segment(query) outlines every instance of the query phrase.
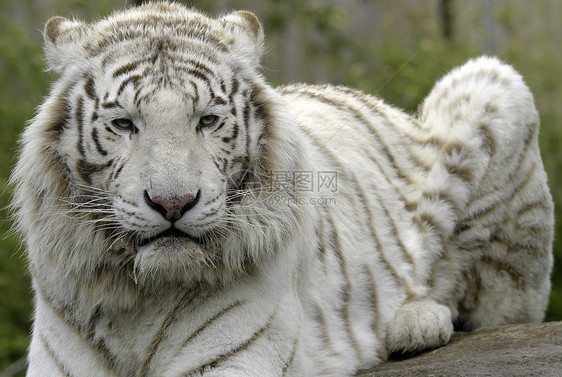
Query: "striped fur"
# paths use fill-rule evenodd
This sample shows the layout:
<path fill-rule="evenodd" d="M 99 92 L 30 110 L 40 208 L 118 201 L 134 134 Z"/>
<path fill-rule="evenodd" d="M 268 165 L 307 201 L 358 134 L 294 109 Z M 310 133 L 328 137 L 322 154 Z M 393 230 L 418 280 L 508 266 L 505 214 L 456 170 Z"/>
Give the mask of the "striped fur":
<path fill-rule="evenodd" d="M 553 207 L 537 145 L 538 118 L 530 92 L 516 72 L 492 57 L 473 60 L 444 77 L 426 98 L 417 117 L 411 117 L 375 98 L 344 87 L 295 85 L 272 89 L 258 72 L 264 34 L 254 15 L 240 11 L 216 20 L 171 3 L 155 3 L 121 12 L 91 25 L 54 17 L 45 27 L 45 48 L 48 64 L 61 76 L 23 135 L 19 160 L 12 176 L 18 225 L 26 241 L 36 300 L 35 319 L 29 357 L 29 376 L 345 376 L 383 361 L 389 352 L 410 352 L 446 344 L 454 329 L 542 320 L 550 288 Z"/>

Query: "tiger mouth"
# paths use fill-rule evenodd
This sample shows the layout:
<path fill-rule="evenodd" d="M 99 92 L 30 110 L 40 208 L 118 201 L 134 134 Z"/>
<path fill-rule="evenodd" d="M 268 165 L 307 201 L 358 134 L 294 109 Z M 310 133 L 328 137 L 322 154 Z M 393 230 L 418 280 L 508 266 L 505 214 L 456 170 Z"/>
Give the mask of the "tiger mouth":
<path fill-rule="evenodd" d="M 159 240 L 163 240 L 167 238 L 174 239 L 182 239 L 189 240 L 196 243 L 200 244 L 204 243 L 202 239 L 192 236 L 172 226 L 166 230 L 162 232 L 150 237 L 144 238 L 136 242 L 136 247 L 143 247 L 151 243 Z"/>

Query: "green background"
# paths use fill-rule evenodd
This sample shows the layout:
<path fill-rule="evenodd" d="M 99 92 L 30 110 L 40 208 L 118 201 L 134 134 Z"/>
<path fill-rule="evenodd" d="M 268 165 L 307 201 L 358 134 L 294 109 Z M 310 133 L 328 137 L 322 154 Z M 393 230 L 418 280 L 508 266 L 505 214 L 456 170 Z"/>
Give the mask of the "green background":
<path fill-rule="evenodd" d="M 383 98 L 388 102 L 412 112 L 439 78 L 449 70 L 469 58 L 484 54 L 496 55 L 511 64 L 521 73 L 532 90 L 541 116 L 540 142 L 544 162 L 558 215 L 562 204 L 562 82 L 562 0 L 524 0 L 420 1 L 346 0 L 320 1 L 284 0 L 271 1 L 253 0 L 201 0 L 188 3 L 211 14 L 221 14 L 233 9 L 246 9 L 255 12 L 263 22 L 267 36 L 267 54 L 263 61 L 265 77 L 274 85 L 297 81 L 316 83 L 327 82 L 348 85 Z M 28 344 L 32 310 L 32 299 L 29 278 L 25 271 L 25 251 L 12 231 L 7 207 L 11 194 L 8 179 L 14 160 L 18 135 L 55 78 L 52 73 L 46 72 L 41 49 L 42 40 L 41 31 L 46 20 L 55 15 L 92 20 L 105 16 L 113 9 L 124 8 L 124 0 L 81 1 L 73 0 L 3 0 L 0 4 L 0 186 L 0 277 L 0 377 L 22 375 L 23 360 Z M 552 292 L 546 320 L 562 320 L 562 279 L 560 266 L 562 261 L 561 226 L 557 220 L 554 248 L 555 262 Z M 450 4 L 450 12 L 443 12 L 443 4 Z"/>

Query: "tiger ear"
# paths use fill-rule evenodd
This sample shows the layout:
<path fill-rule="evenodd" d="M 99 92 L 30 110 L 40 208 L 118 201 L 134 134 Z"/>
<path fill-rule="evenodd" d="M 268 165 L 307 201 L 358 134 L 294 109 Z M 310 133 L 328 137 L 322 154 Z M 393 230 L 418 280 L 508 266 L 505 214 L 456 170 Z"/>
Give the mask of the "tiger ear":
<path fill-rule="evenodd" d="M 250 62 L 252 66 L 257 67 L 263 54 L 264 42 L 264 33 L 262 25 L 255 14 L 245 11 L 237 11 L 222 18 L 223 23 L 228 31 L 233 32 L 234 38 L 233 51 L 241 56 Z"/>
<path fill-rule="evenodd" d="M 44 30 L 44 50 L 49 68 L 60 74 L 70 65 L 74 64 L 85 56 L 85 51 L 83 44 L 89 26 L 81 22 L 68 20 L 62 17 L 55 17 L 48 20 Z"/>

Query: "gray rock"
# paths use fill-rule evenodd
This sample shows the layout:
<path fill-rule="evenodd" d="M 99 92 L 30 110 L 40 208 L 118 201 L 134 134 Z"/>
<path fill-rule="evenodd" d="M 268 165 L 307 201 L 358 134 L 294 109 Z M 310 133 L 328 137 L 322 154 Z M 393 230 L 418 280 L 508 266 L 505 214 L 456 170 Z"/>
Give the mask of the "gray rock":
<path fill-rule="evenodd" d="M 372 369 L 358 373 L 360 377 L 429 376 L 435 377 L 466 376 L 519 376 L 562 377 L 562 322 L 549 322 L 547 323 L 510 325 L 493 328 L 483 328 L 470 332 L 459 332 L 454 334 L 449 344 L 445 346 L 405 360 L 385 362 Z"/>

